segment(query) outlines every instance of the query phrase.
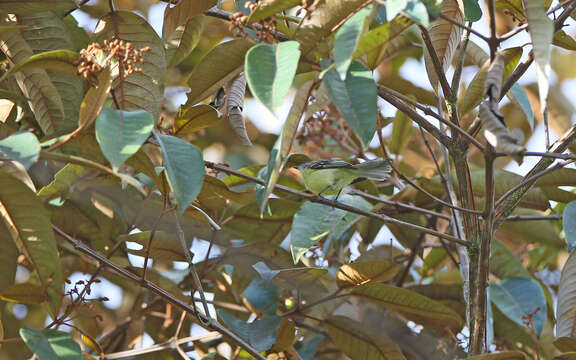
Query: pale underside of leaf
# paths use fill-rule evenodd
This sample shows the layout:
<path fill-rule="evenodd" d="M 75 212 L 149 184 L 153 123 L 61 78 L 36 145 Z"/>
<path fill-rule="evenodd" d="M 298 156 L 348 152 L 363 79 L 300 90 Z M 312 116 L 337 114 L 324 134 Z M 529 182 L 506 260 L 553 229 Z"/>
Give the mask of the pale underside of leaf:
<path fill-rule="evenodd" d="M 561 275 L 558 293 L 557 309 L 556 314 L 557 319 L 556 332 L 556 337 L 576 337 L 576 323 L 575 319 L 576 299 L 576 252 L 572 252 L 565 264 Z"/>
<path fill-rule="evenodd" d="M 526 9 L 527 19 L 529 26 L 529 31 L 532 41 L 538 81 L 540 104 L 540 112 L 543 112 L 546 105 L 546 100 L 548 96 L 549 86 L 549 78 L 551 70 L 549 60 L 550 62 L 551 45 L 554 33 L 554 25 L 551 19 L 547 16 L 541 0 L 525 0 L 524 3 Z"/>
<path fill-rule="evenodd" d="M 432 43 L 441 65 L 445 73 L 451 63 L 457 47 L 459 44 L 463 31 L 460 27 L 444 19 L 438 18 L 430 24 L 429 31 Z M 441 11 L 443 15 L 450 18 L 459 23 L 464 23 L 463 15 L 456 0 L 447 0 L 442 3 L 442 9 Z M 429 79 L 436 92 L 438 88 L 439 78 L 427 49 L 425 47 L 425 64 Z"/>

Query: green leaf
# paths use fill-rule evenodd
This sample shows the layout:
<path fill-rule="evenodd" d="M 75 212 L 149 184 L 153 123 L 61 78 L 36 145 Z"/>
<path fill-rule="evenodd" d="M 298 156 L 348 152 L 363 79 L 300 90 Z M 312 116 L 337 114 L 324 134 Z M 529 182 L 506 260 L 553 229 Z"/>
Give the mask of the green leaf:
<path fill-rule="evenodd" d="M 377 89 L 371 71 L 358 61 L 354 61 L 349 67 L 348 74 L 345 81 L 341 80 L 337 72 L 334 69 L 326 73 L 323 79 L 324 85 L 332 101 L 343 117 L 363 143 L 364 147 L 368 146 L 374 135 L 376 127 L 377 111 Z"/>
<path fill-rule="evenodd" d="M 477 0 L 464 0 L 463 2 L 464 6 L 464 10 L 465 20 L 474 22 L 479 20 L 482 16 L 482 11 L 479 5 Z"/>
<path fill-rule="evenodd" d="M 551 45 L 554 34 L 554 25 L 552 21 L 548 16 L 541 0 L 527 0 L 523 2 L 525 3 L 528 27 L 532 42 L 537 75 L 540 103 L 540 112 L 543 112 L 545 107 L 549 89 L 550 61 Z"/>
<path fill-rule="evenodd" d="M 510 278 L 500 282 L 500 284 L 494 283 L 490 284 L 489 289 L 489 295 L 491 300 L 505 316 L 519 325 L 526 326 L 523 321 L 522 317 L 535 313 L 532 319 L 536 335 L 540 336 L 546 320 L 546 301 L 545 296 L 539 283 L 531 278 Z"/>
<path fill-rule="evenodd" d="M 285 165 L 295 137 L 297 133 L 300 120 L 306 109 L 308 104 L 308 100 L 314 86 L 314 81 L 308 81 L 301 86 L 298 90 L 287 118 L 282 128 L 281 133 L 276 142 L 271 152 L 263 179 L 267 182 L 262 191 L 262 195 L 257 197 L 262 214 L 268 202 L 268 197 L 273 191 L 282 170 Z"/>
<path fill-rule="evenodd" d="M 407 318 L 426 327 L 428 327 L 442 331 L 448 329 L 454 332 L 458 332 L 464 324 L 460 316 L 453 310 L 439 302 L 409 290 L 390 285 L 378 284 L 371 284 L 364 286 L 356 287 L 352 289 L 351 294 L 360 297 L 376 304 L 384 306 L 400 313 Z"/>
<path fill-rule="evenodd" d="M 269 316 L 251 323 L 247 323 L 236 318 L 223 311 L 218 311 L 218 315 L 228 327 L 232 330 L 239 336 L 253 346 L 259 352 L 268 350 L 276 341 L 279 327 L 283 317 L 275 316 Z"/>
<path fill-rule="evenodd" d="M 101 43 L 105 40 L 110 40 L 117 38 L 131 43 L 133 48 L 138 50 L 145 47 L 150 47 L 150 51 L 141 53 L 145 62 L 136 65 L 143 71 L 132 73 L 124 79 L 116 78 L 112 86 L 120 108 L 124 110 L 133 110 L 140 109 L 145 110 L 152 114 L 155 119 L 159 117 L 164 97 L 164 82 L 166 70 L 166 59 L 164 47 L 161 40 L 155 31 L 145 19 L 133 12 L 118 10 L 113 13 L 108 14 L 101 19 L 96 27 L 92 41 Z"/>
<path fill-rule="evenodd" d="M 173 136 L 164 135 L 153 132 L 161 148 L 163 163 L 167 173 L 168 181 L 176 199 L 179 209 L 179 214 L 182 215 L 186 209 L 195 199 L 200 192 L 204 181 L 205 171 L 204 163 L 201 151 L 195 146 Z"/>
<path fill-rule="evenodd" d="M 36 285 L 28 283 L 19 283 L 0 291 L 0 300 L 17 303 L 26 304 L 40 304 L 46 300 L 46 292 L 43 286 Z"/>
<path fill-rule="evenodd" d="M 428 12 L 426 6 L 423 1 L 417 0 L 394 0 L 386 2 L 386 17 L 389 22 L 396 18 L 397 15 L 403 12 L 404 14 L 417 23 L 423 26 L 428 27 L 429 23 L 429 17 Z"/>
<path fill-rule="evenodd" d="M 514 83 L 509 92 L 513 95 L 513 99 L 516 100 L 529 121 L 530 127 L 532 129 L 534 129 L 534 116 L 530 102 L 526 93 L 523 87 L 517 83 Z"/>
<path fill-rule="evenodd" d="M 129 111 L 118 110 L 107 108 L 101 111 L 96 121 L 96 138 L 104 155 L 110 162 L 115 172 L 130 157 L 135 154 L 150 134 L 154 126 L 154 117 L 148 112 L 143 110 Z"/>
<path fill-rule="evenodd" d="M 237 76 L 242 70 L 244 66 L 244 58 L 246 53 L 254 44 L 247 40 L 231 40 L 218 45 L 207 54 L 194 69 L 187 82 L 190 87 L 190 91 L 187 95 L 188 99 L 185 106 L 188 107 L 194 105 L 217 92 L 219 88 L 227 83 Z"/>
<path fill-rule="evenodd" d="M 553 343 L 555 347 L 559 350 L 563 352 L 575 352 L 576 350 L 576 339 L 569 337 L 559 337 L 559 335 Z"/>
<path fill-rule="evenodd" d="M 47 11 L 71 10 L 77 7 L 76 3 L 72 0 L 52 0 L 48 2 L 44 0 L 2 0 L 1 3 L 3 12 L 8 13 L 14 13 L 20 15 L 29 14 L 33 14 L 38 12 Z"/>
<path fill-rule="evenodd" d="M 205 16 L 201 15 L 187 17 L 178 9 L 184 4 L 188 2 L 183 2 L 173 8 L 167 6 L 165 11 L 163 27 L 163 38 L 167 45 L 167 58 L 169 62 L 168 66 L 171 67 L 175 66 L 182 62 L 195 48 L 198 44 L 200 40 L 200 36 L 204 28 Z"/>
<path fill-rule="evenodd" d="M 276 44 L 259 44 L 254 46 L 246 53 L 245 64 L 245 74 L 248 85 L 253 95 L 272 111 L 283 103 L 285 97 L 289 92 L 298 64 L 300 56 L 299 43 L 295 41 L 289 41 Z"/>
<path fill-rule="evenodd" d="M 412 120 L 402 111 L 398 110 L 394 119 L 393 123 L 391 144 L 390 145 L 390 151 L 395 154 L 400 154 L 408 143 L 412 135 L 414 128 L 412 124 Z"/>
<path fill-rule="evenodd" d="M 371 13 L 371 6 L 367 6 L 356 13 L 345 22 L 336 33 L 334 39 L 334 59 L 336 70 L 342 80 L 345 80 L 348 72 L 348 69 L 352 61 L 352 57 L 362 37 L 366 17 Z"/>
<path fill-rule="evenodd" d="M 359 261 L 348 264 L 342 265 L 339 270 L 337 276 L 337 283 L 339 287 L 359 286 L 374 282 L 385 282 L 394 278 L 400 268 L 398 265 L 386 260 L 379 260 L 377 261 Z"/>
<path fill-rule="evenodd" d="M 74 64 L 79 58 L 79 54 L 73 51 L 64 49 L 62 50 L 58 50 L 48 51 L 33 55 L 24 61 L 15 65 L 0 78 L 0 82 L 2 82 L 7 78 L 17 72 L 25 69 L 40 68 L 65 73 L 69 75 L 77 75 L 77 69 Z"/>
<path fill-rule="evenodd" d="M 496 239 L 492 239 L 491 245 L 490 266 L 490 271 L 501 279 L 516 277 L 531 278 L 530 274 L 524 267 L 518 258 L 506 246 Z"/>
<path fill-rule="evenodd" d="M 563 227 L 566 237 L 568 244 L 568 251 L 572 251 L 576 246 L 576 201 L 571 201 L 573 202 L 568 203 L 565 208 L 563 214 L 562 221 L 563 219 Z"/>
<path fill-rule="evenodd" d="M 221 115 L 216 109 L 209 105 L 205 104 L 200 104 L 187 109 L 177 116 L 174 125 L 174 135 L 179 136 L 191 134 L 205 128 L 217 123 L 221 116 Z"/>
<path fill-rule="evenodd" d="M 574 321 L 574 309 L 576 306 L 576 252 L 571 252 L 562 270 L 558 291 L 556 315 L 557 320 L 556 335 L 557 338 L 566 337 L 573 338 L 576 333 L 576 324 Z"/>
<path fill-rule="evenodd" d="M 317 203 L 305 202 L 294 216 L 291 233 L 290 246 L 294 263 L 297 263 L 301 256 L 325 236 L 330 235 L 336 239 L 340 236 L 359 218 L 358 214 L 349 213 L 346 211 Z M 366 210 L 370 210 L 373 206 L 361 197 L 346 194 L 339 197 L 339 201 L 352 206 Z"/>
<path fill-rule="evenodd" d="M 82 352 L 79 344 L 74 341 L 68 333 L 51 329 L 43 330 L 39 330 L 27 327 L 24 327 L 19 330 L 20 335 L 30 349 L 42 360 L 82 360 Z"/>
<path fill-rule="evenodd" d="M 564 30 L 559 30 L 554 33 L 553 41 L 552 43 L 557 46 L 561 47 L 565 49 L 573 51 L 576 50 L 576 40 L 565 32 Z"/>
<path fill-rule="evenodd" d="M 350 357 L 353 360 L 404 360 L 406 359 L 395 343 L 385 336 L 383 332 L 375 332 L 366 327 L 366 324 L 351 319 L 343 316 L 333 316 L 321 322 L 327 330 L 334 344 Z"/>
<path fill-rule="evenodd" d="M 247 24 L 251 24 L 259 21 L 269 17 L 284 10 L 286 10 L 301 4 L 301 0 L 262 0 L 257 3 L 256 9 L 252 12 L 247 20 Z"/>
<path fill-rule="evenodd" d="M 60 258 L 50 223 L 50 215 L 36 195 L 23 183 L 12 176 L 0 171 L 0 206 L 3 220 L 11 235 L 14 242 L 24 254 L 32 266 L 42 285 L 46 286 L 51 308 L 53 314 L 58 314 L 62 293 L 62 276 L 60 262 Z"/>
<path fill-rule="evenodd" d="M 40 144 L 34 134 L 29 132 L 18 132 L 0 141 L 0 152 L 7 156 L 11 159 L 20 162 L 27 170 L 37 161 L 40 150 Z"/>

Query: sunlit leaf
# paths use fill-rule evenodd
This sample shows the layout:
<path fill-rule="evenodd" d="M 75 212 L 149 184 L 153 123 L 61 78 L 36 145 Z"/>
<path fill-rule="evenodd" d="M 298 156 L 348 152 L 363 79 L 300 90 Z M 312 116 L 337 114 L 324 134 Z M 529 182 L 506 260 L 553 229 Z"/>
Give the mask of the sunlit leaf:
<path fill-rule="evenodd" d="M 415 0 L 394 0 L 386 2 L 386 16 L 388 21 L 392 21 L 396 16 L 402 12 L 407 16 L 419 24 L 426 27 L 429 25 L 429 15 L 425 3 L 421 1 Z"/>
<path fill-rule="evenodd" d="M 251 13 L 247 21 L 247 25 L 264 19 L 284 10 L 288 9 L 301 4 L 301 0 L 262 0 L 257 3 L 257 7 Z"/>
<path fill-rule="evenodd" d="M 20 329 L 19 333 L 28 347 L 37 355 L 39 359 L 54 360 L 82 360 L 82 352 L 79 344 L 74 341 L 69 334 L 61 331 L 51 329 L 43 330 L 39 330 L 27 327 L 24 327 Z"/>
<path fill-rule="evenodd" d="M 97 77 L 98 82 L 96 86 L 89 89 L 86 93 L 82 102 L 79 114 L 78 125 L 78 129 L 83 129 L 88 127 L 97 118 L 105 103 L 112 85 L 112 79 L 110 67 L 105 67 Z"/>
<path fill-rule="evenodd" d="M 245 74 L 248 85 L 253 95 L 272 111 L 283 103 L 285 97 L 290 89 L 298 64 L 300 56 L 299 43 L 295 41 L 288 41 L 279 43 L 274 45 L 270 44 L 259 44 L 254 46 L 246 53 L 245 64 Z"/>
<path fill-rule="evenodd" d="M 374 135 L 376 127 L 377 109 L 377 98 L 376 85 L 370 71 L 362 63 L 355 61 L 350 66 L 348 70 L 349 73 L 345 81 L 341 80 L 337 72 L 334 69 L 326 73 L 323 79 L 323 83 L 332 101 L 348 124 L 362 141 L 364 146 L 368 146 Z"/>
<path fill-rule="evenodd" d="M 135 154 L 149 136 L 154 126 L 154 120 L 152 116 L 149 112 L 143 110 L 129 111 L 117 110 L 108 108 L 101 111 L 96 121 L 96 137 L 104 155 L 110 162 L 116 171 L 131 155 Z"/>
<path fill-rule="evenodd" d="M 206 104 L 201 104 L 184 110 L 176 119 L 174 125 L 174 135 L 179 136 L 190 134 L 215 124 L 220 118 L 219 112 L 211 106 Z"/>
<path fill-rule="evenodd" d="M 172 136 L 160 134 L 153 132 L 162 150 L 162 154 L 163 164 L 166 170 L 168 181 L 176 199 L 179 209 L 178 211 L 181 216 L 186 209 L 195 199 L 202 187 L 205 174 L 205 169 L 202 154 L 198 148 L 191 144 Z"/>
<path fill-rule="evenodd" d="M 358 261 L 348 264 L 342 265 L 339 270 L 337 276 L 337 283 L 340 287 L 364 285 L 368 283 L 377 282 L 385 282 L 393 278 L 397 273 L 399 269 L 398 265 L 386 260 L 381 260 L 379 261 Z"/>

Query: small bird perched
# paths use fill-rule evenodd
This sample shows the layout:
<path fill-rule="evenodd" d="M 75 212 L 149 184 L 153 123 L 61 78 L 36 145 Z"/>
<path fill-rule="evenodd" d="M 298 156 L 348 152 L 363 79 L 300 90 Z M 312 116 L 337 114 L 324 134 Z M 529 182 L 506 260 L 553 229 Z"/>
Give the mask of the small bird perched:
<path fill-rule="evenodd" d="M 303 181 L 307 189 L 319 195 L 325 194 L 330 195 L 336 194 L 335 200 L 337 200 L 342 191 L 346 186 L 368 179 L 380 181 L 385 180 L 391 169 L 386 160 L 379 159 L 375 160 L 369 160 L 359 164 L 354 165 L 339 159 L 331 159 L 308 162 L 296 167 L 300 170 Z"/>

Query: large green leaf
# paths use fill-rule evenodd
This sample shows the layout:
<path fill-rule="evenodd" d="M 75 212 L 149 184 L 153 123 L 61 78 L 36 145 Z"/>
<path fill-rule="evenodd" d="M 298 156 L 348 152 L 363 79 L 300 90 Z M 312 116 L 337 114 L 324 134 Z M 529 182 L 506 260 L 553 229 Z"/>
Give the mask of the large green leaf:
<path fill-rule="evenodd" d="M 194 69 L 187 82 L 190 87 L 190 91 L 187 95 L 188 99 L 186 107 L 194 105 L 217 92 L 219 88 L 229 82 L 241 72 L 244 66 L 244 57 L 246 53 L 254 44 L 247 40 L 231 40 L 218 45 L 208 53 Z"/>
<path fill-rule="evenodd" d="M 276 44 L 259 44 L 254 46 L 246 53 L 245 64 L 245 74 L 248 85 L 253 95 L 272 111 L 283 103 L 284 97 L 288 94 L 297 68 L 300 56 L 299 43 L 295 41 L 289 41 Z"/>
<path fill-rule="evenodd" d="M 544 110 L 549 89 L 550 62 L 551 45 L 554 33 L 554 25 L 552 21 L 548 16 L 541 0 L 527 0 L 523 2 L 526 8 L 527 21 L 529 25 L 528 29 L 532 40 L 533 49 L 537 75 L 540 101 L 540 112 Z"/>
<path fill-rule="evenodd" d="M 268 316 L 263 319 L 257 320 L 251 323 L 247 323 L 236 318 L 223 311 L 218 311 L 219 316 L 227 326 L 243 339 L 252 345 L 259 352 L 268 350 L 276 341 L 279 327 L 283 317 L 275 316 Z"/>
<path fill-rule="evenodd" d="M 50 224 L 50 216 L 37 196 L 26 185 L 4 172 L 0 172 L 0 210 L 3 220 L 19 250 L 25 255 L 42 284 L 46 286 L 51 308 L 53 314 L 57 315 L 62 295 L 61 291 L 62 279 L 60 259 L 57 247 Z"/>
<path fill-rule="evenodd" d="M 359 214 L 354 214 L 343 210 L 317 203 L 305 202 L 294 216 L 290 241 L 290 245 L 294 263 L 298 262 L 301 256 L 320 240 L 329 235 L 335 238 L 339 237 L 359 218 Z M 346 194 L 339 197 L 339 201 L 346 204 L 365 210 L 370 210 L 373 206 L 361 197 Z"/>
<path fill-rule="evenodd" d="M 545 296 L 539 283 L 531 278 L 510 278 L 499 283 L 490 284 L 489 289 L 490 299 L 500 310 L 507 317 L 519 325 L 525 326 L 523 317 L 534 314 L 532 318 L 534 328 L 537 336 L 540 336 L 546 320 L 546 301 Z"/>
<path fill-rule="evenodd" d="M 144 142 L 149 136 L 154 126 L 154 120 L 152 116 L 149 112 L 143 110 L 127 111 L 106 108 L 101 111 L 96 121 L 96 137 L 104 155 L 110 162 L 115 172 L 130 157 L 135 154 Z"/>
<path fill-rule="evenodd" d="M 11 159 L 19 162 L 27 169 L 38 160 L 40 149 L 40 144 L 34 134 L 29 132 L 18 132 L 0 141 L 0 153 L 2 153 Z"/>
<path fill-rule="evenodd" d="M 149 47 L 150 51 L 142 53 L 145 62 L 137 65 L 143 72 L 134 72 L 123 79 L 117 77 L 114 81 L 112 87 L 121 110 L 130 110 L 141 109 L 150 112 L 156 120 L 160 114 L 164 92 L 164 81 L 166 70 L 166 60 L 164 47 L 158 35 L 146 20 L 133 12 L 127 11 L 116 11 L 101 18 L 96 28 L 92 41 L 102 43 L 106 40 L 120 39 L 131 43 L 133 48 L 138 49 Z"/>
<path fill-rule="evenodd" d="M 365 28 L 364 24 L 367 16 L 371 13 L 371 7 L 369 6 L 360 10 L 346 21 L 335 34 L 334 41 L 334 63 L 337 72 L 342 80 L 345 80 L 348 72 L 348 69 L 352 61 L 352 57 L 362 38 L 362 34 Z"/>
<path fill-rule="evenodd" d="M 76 3 L 72 0 L 53 0 L 49 1 L 41 0 L 2 0 L 1 4 L 3 12 L 8 13 L 14 13 L 19 15 L 32 14 L 44 11 L 73 10 L 77 7 Z"/>
<path fill-rule="evenodd" d="M 556 338 L 567 337 L 572 338 L 576 337 L 576 324 L 574 321 L 574 309 L 576 306 L 576 252 L 571 252 L 571 253 L 562 270 L 558 291 L 558 295 L 556 315 L 557 320 L 556 333 Z"/>
<path fill-rule="evenodd" d="M 263 212 L 267 204 L 269 195 L 272 193 L 287 159 L 293 142 L 298 130 L 298 126 L 303 114 L 306 110 L 308 103 L 308 99 L 314 86 L 314 81 L 308 81 L 301 86 L 298 90 L 287 118 L 282 128 L 281 133 L 276 142 L 270 154 L 264 177 L 266 184 L 262 191 L 263 195 L 259 196 L 258 199 L 261 211 Z"/>
<path fill-rule="evenodd" d="M 458 333 L 464 324 L 461 317 L 453 310 L 439 302 L 409 290 L 389 285 L 379 284 L 369 284 L 369 285 L 357 287 L 352 290 L 351 294 L 368 300 L 376 304 L 384 306 L 400 313 L 407 318 L 426 327 L 437 329 L 441 331 L 448 329 L 454 333 Z"/>
<path fill-rule="evenodd" d="M 66 119 L 64 112 L 64 107 L 61 96 L 45 70 L 36 68 L 27 70 L 14 74 L 20 88 L 27 99 L 36 120 L 45 134 L 60 133 L 73 128 L 74 119 Z M 0 48 L 15 65 L 23 62 L 34 54 L 32 47 L 26 40 L 24 30 L 19 28 L 19 30 L 0 34 Z M 22 24 L 13 22 L 8 25 L 18 26 Z M 5 20 L 2 24 L 7 24 Z"/>
<path fill-rule="evenodd" d="M 362 323 L 343 316 L 333 316 L 321 322 L 327 330 L 334 344 L 350 357 L 353 360 L 404 360 L 406 359 L 395 343 L 389 339 L 381 332 L 378 333 L 371 331 Z"/>
<path fill-rule="evenodd" d="M 566 237 L 568 244 L 568 251 L 572 251 L 576 246 L 576 201 L 571 201 L 573 202 L 568 203 L 564 209 L 563 216 L 562 221 L 563 219 L 563 226 Z"/>
<path fill-rule="evenodd" d="M 491 245 L 490 266 L 490 271 L 501 279 L 516 277 L 530 278 L 530 273 L 524 267 L 518 258 L 506 246 L 496 239 L 492 239 Z"/>
<path fill-rule="evenodd" d="M 22 327 L 19 332 L 26 344 L 36 355 L 39 359 L 46 360 L 80 360 L 83 358 L 81 349 L 79 344 L 75 342 L 69 334 L 61 331 L 51 329 L 43 330 L 39 330 L 27 327 Z"/>
<path fill-rule="evenodd" d="M 200 192 L 204 181 L 205 169 L 201 151 L 193 145 L 173 136 L 159 134 L 155 132 L 153 132 L 161 148 L 163 163 L 166 170 L 168 181 L 176 199 L 179 209 L 179 214 L 182 215 L 186 209 L 195 199 Z"/>
<path fill-rule="evenodd" d="M 377 92 L 375 83 L 370 70 L 365 67 L 362 63 L 355 61 L 350 66 L 348 70 L 348 74 L 345 81 L 341 80 L 337 72 L 334 69 L 325 74 L 323 81 L 325 87 L 333 103 L 338 109 L 342 116 L 361 140 L 366 148 L 374 136 L 376 127 L 377 109 Z"/>

